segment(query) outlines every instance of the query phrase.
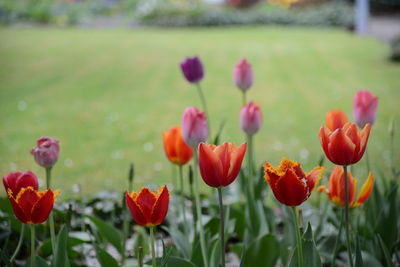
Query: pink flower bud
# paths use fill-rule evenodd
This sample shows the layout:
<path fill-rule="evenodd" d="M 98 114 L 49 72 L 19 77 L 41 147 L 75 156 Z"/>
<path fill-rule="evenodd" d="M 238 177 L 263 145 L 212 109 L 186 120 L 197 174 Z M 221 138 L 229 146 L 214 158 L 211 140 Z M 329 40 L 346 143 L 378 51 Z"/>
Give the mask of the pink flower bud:
<path fill-rule="evenodd" d="M 49 168 L 53 166 L 56 162 L 58 158 L 59 154 L 59 141 L 56 139 L 49 137 L 42 137 L 37 140 L 37 147 L 32 148 L 30 152 L 34 157 L 35 160 L 37 164 L 45 168 Z"/>
<path fill-rule="evenodd" d="M 246 133 L 250 135 L 254 135 L 260 129 L 262 122 L 263 118 L 261 110 L 259 106 L 253 102 L 250 101 L 250 102 L 241 109 L 240 116 L 240 123 L 242 130 Z"/>
<path fill-rule="evenodd" d="M 233 80 L 236 85 L 239 89 L 243 91 L 247 91 L 252 85 L 253 81 L 253 74 L 251 65 L 248 63 L 246 59 L 243 59 L 234 67 L 233 72 Z"/>
<path fill-rule="evenodd" d="M 195 107 L 189 107 L 185 109 L 183 114 L 181 124 L 182 132 L 182 136 L 185 142 L 193 148 L 196 148 L 199 143 L 207 141 L 208 137 L 208 127 L 205 113 Z"/>
<path fill-rule="evenodd" d="M 378 102 L 378 97 L 375 97 L 373 94 L 366 90 L 361 90 L 356 93 L 354 98 L 353 105 L 354 106 L 353 113 L 353 118 L 356 124 L 362 129 L 368 122 L 372 125 L 375 121 Z"/>

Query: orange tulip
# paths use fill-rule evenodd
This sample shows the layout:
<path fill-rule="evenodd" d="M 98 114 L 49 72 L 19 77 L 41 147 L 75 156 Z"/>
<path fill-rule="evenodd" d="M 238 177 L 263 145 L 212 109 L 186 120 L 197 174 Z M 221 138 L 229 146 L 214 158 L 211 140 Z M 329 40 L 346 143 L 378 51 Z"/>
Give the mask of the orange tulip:
<path fill-rule="evenodd" d="M 8 196 L 10 201 L 12 205 L 13 210 L 16 216 L 22 223 L 29 224 L 39 224 L 45 221 L 49 216 L 54 204 L 56 195 L 59 193 L 59 190 L 53 191 L 50 189 L 40 192 L 36 190 L 33 186 L 28 186 L 20 189 L 16 196 L 11 189 L 8 189 Z"/>
<path fill-rule="evenodd" d="M 333 131 L 338 128 L 342 128 L 348 121 L 346 114 L 341 110 L 338 109 L 332 110 L 326 114 L 326 126 L 332 131 Z"/>
<path fill-rule="evenodd" d="M 193 155 L 193 151 L 191 147 L 186 144 L 182 137 L 181 132 L 181 126 L 176 126 L 171 128 L 170 128 L 168 132 L 164 131 L 162 132 L 164 145 L 164 150 L 167 157 L 173 164 L 179 165 L 183 165 L 187 163 L 191 159 Z"/>
<path fill-rule="evenodd" d="M 342 166 L 336 166 L 333 170 L 330 176 L 329 181 L 329 189 L 325 185 L 318 187 L 318 192 L 326 192 L 331 201 L 335 204 L 340 206 L 344 206 L 345 202 L 344 177 L 344 172 Z M 347 172 L 348 178 L 348 186 L 349 196 L 348 194 L 349 202 L 349 207 L 356 207 L 360 205 L 366 201 L 371 194 L 374 182 L 374 178 L 372 174 L 373 173 L 369 173 L 368 178 L 363 185 L 361 189 L 361 192 L 357 200 L 355 199 L 356 193 L 356 187 L 357 179 L 353 178 L 351 172 Z"/>
<path fill-rule="evenodd" d="M 320 141 L 324 151 L 329 160 L 335 164 L 344 166 L 353 164 L 359 161 L 362 157 L 365 151 L 371 128 L 371 124 L 367 124 L 361 132 L 356 125 L 348 122 L 343 127 L 335 129 L 334 131 L 330 130 L 327 126 L 321 126 L 319 133 Z"/>
<path fill-rule="evenodd" d="M 246 150 L 247 144 L 245 143 L 238 147 L 232 143 L 224 143 L 218 146 L 211 144 L 207 145 L 204 143 L 200 143 L 198 153 L 199 167 L 202 178 L 206 184 L 212 187 L 222 187 L 227 186 L 235 180 L 239 173 Z"/>
<path fill-rule="evenodd" d="M 267 162 L 264 165 L 265 180 L 270 186 L 277 200 L 283 204 L 289 206 L 298 206 L 310 197 L 312 191 L 317 184 L 322 175 L 324 168 L 322 167 L 317 167 L 305 174 L 302 169 L 299 162 L 294 162 L 284 157 L 277 168 L 276 168 Z"/>
<path fill-rule="evenodd" d="M 126 203 L 130 210 L 131 214 L 133 218 L 139 225 L 146 226 L 155 226 L 161 224 L 164 220 L 168 211 L 169 201 L 169 192 L 166 186 L 163 186 L 158 189 L 157 193 L 154 193 L 149 189 L 147 187 L 143 187 L 139 193 L 133 192 L 129 194 L 128 192 L 125 193 Z"/>

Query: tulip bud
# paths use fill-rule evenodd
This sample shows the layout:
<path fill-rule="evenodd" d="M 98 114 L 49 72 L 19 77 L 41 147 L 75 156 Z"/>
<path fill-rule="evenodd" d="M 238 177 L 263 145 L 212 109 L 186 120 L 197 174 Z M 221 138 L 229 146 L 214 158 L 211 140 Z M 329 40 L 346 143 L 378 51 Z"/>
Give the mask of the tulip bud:
<path fill-rule="evenodd" d="M 133 182 L 134 174 L 134 164 L 132 163 L 131 162 L 129 171 L 128 176 L 128 180 L 130 184 Z"/>
<path fill-rule="evenodd" d="M 202 63 L 198 57 L 194 57 L 190 58 L 187 58 L 182 62 L 180 64 L 182 72 L 184 76 L 189 83 L 197 83 L 201 80 L 203 79 L 204 74 L 203 67 Z"/>
<path fill-rule="evenodd" d="M 233 80 L 236 85 L 239 89 L 243 91 L 247 91 L 252 85 L 253 81 L 253 74 L 251 65 L 248 63 L 246 59 L 243 59 L 234 67 L 233 72 Z"/>
<path fill-rule="evenodd" d="M 375 121 L 378 102 L 378 97 L 374 96 L 373 94 L 366 90 L 361 90 L 356 93 L 353 103 L 354 108 L 353 111 L 353 118 L 357 125 L 362 128 L 368 123 L 372 125 Z"/>
<path fill-rule="evenodd" d="M 344 124 L 348 122 L 346 114 L 341 110 L 337 109 L 336 109 L 329 111 L 326 116 L 326 126 L 332 131 L 336 130 L 337 128 L 341 128 L 345 125 Z"/>
<path fill-rule="evenodd" d="M 240 121 L 241 129 L 246 133 L 249 135 L 253 135 L 258 132 L 261 126 L 263 118 L 261 110 L 259 106 L 253 102 L 250 102 L 242 108 L 240 114 Z"/>
<path fill-rule="evenodd" d="M 30 152 L 34 157 L 35 160 L 37 164 L 45 168 L 50 168 L 55 164 L 58 159 L 59 153 L 59 141 L 56 139 L 49 137 L 42 137 L 37 140 L 37 147 L 32 148 Z"/>
<path fill-rule="evenodd" d="M 208 127 L 205 113 L 195 107 L 189 107 L 185 109 L 182 117 L 181 126 L 182 132 L 182 136 L 185 142 L 193 148 L 197 148 L 197 145 L 201 142 L 207 141 L 208 137 Z"/>

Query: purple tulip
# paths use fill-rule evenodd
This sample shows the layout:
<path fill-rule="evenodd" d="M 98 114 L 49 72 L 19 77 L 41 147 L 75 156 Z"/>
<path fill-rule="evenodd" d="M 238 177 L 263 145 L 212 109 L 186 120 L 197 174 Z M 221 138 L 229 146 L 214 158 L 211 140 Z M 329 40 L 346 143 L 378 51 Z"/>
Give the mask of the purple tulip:
<path fill-rule="evenodd" d="M 263 118 L 261 110 L 259 106 L 253 102 L 250 101 L 250 102 L 241 109 L 240 116 L 240 124 L 243 131 L 249 135 L 253 135 L 258 132 L 261 126 Z"/>
<path fill-rule="evenodd" d="M 35 160 L 37 164 L 45 168 L 50 168 L 55 164 L 58 159 L 59 153 L 59 141 L 56 139 L 49 137 L 42 137 L 37 140 L 37 147 L 32 148 L 30 152 L 34 157 Z"/>
<path fill-rule="evenodd" d="M 203 67 L 202 63 L 198 57 L 194 57 L 190 58 L 187 58 L 182 62 L 180 64 L 182 71 L 183 74 L 188 82 L 193 83 L 197 83 L 203 79 L 204 74 Z"/>
<path fill-rule="evenodd" d="M 376 118 L 376 114 L 378 102 L 378 97 L 374 96 L 373 94 L 366 90 L 360 90 L 355 95 L 353 103 L 354 107 L 353 112 L 353 118 L 356 124 L 362 129 L 367 123 L 374 124 Z"/>
<path fill-rule="evenodd" d="M 253 81 L 253 74 L 251 65 L 250 65 L 246 59 L 243 59 L 234 67 L 233 72 L 233 80 L 236 85 L 239 89 L 243 91 L 247 91 L 252 85 Z"/>
<path fill-rule="evenodd" d="M 208 137 L 208 127 L 205 113 L 195 107 L 189 107 L 185 109 L 183 114 L 181 124 L 182 132 L 182 136 L 185 142 L 193 148 L 197 148 L 197 145 L 201 142 L 207 141 Z"/>

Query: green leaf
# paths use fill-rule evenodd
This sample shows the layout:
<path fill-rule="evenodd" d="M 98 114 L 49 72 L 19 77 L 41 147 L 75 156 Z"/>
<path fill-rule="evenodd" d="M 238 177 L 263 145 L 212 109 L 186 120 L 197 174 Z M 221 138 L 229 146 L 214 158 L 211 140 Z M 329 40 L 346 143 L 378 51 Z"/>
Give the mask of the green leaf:
<path fill-rule="evenodd" d="M 272 234 L 267 234 L 257 239 L 247 247 L 243 258 L 241 266 L 245 267 L 249 267 L 260 266 L 260 262 L 264 266 L 275 266 L 277 260 L 278 260 L 280 253 L 280 246 L 277 240 Z"/>
<path fill-rule="evenodd" d="M 11 267 L 13 266 L 9 259 L 10 258 L 7 258 L 4 254 L 4 250 L 1 250 L 0 248 L 0 263 L 4 264 L 3 266 Z"/>
<path fill-rule="evenodd" d="M 221 262 L 221 250 L 220 241 L 218 238 L 214 243 L 212 247 L 212 250 L 211 255 L 209 261 L 210 259 L 210 267 L 219 267 Z"/>
<path fill-rule="evenodd" d="M 172 256 L 170 257 L 169 258 L 166 266 L 169 267 L 197 267 L 193 263 L 185 259 L 177 257 Z"/>
<path fill-rule="evenodd" d="M 117 261 L 105 250 L 98 246 L 96 246 L 96 252 L 97 258 L 99 262 L 102 267 L 119 267 L 119 265 Z"/>
<path fill-rule="evenodd" d="M 358 235 L 357 234 L 356 241 L 356 249 L 355 253 L 356 251 L 355 260 L 355 267 L 364 267 L 362 256 L 361 252 L 359 239 Z"/>
<path fill-rule="evenodd" d="M 89 216 L 85 217 L 89 218 L 94 225 L 97 232 L 103 239 L 109 242 L 110 242 L 121 254 L 123 249 L 122 242 L 122 235 L 120 231 L 110 224 L 103 221 L 95 217 Z"/>
<path fill-rule="evenodd" d="M 67 226 L 63 225 L 60 230 L 56 240 L 56 250 L 54 254 L 53 265 L 55 267 L 70 267 L 67 252 L 68 232 L 66 227 Z"/>
<path fill-rule="evenodd" d="M 377 233 L 379 244 L 383 252 L 387 266 L 394 267 L 394 265 L 391 259 L 390 254 L 387 248 L 380 235 L 378 234 Z"/>
<path fill-rule="evenodd" d="M 173 226 L 172 226 L 168 228 L 164 228 L 170 235 L 175 244 L 185 258 L 189 258 L 190 252 L 190 244 L 188 240 L 185 236 L 177 227 Z"/>
<path fill-rule="evenodd" d="M 397 224 L 398 220 L 397 196 L 398 186 L 395 182 L 391 182 L 389 187 L 389 191 L 386 197 L 385 204 L 387 204 L 383 206 L 383 213 L 380 217 L 380 221 L 378 225 L 378 232 L 382 239 L 388 250 L 391 250 L 398 236 L 398 229 Z"/>
<path fill-rule="evenodd" d="M 36 267 L 50 267 L 50 266 L 42 257 L 38 256 L 35 257 Z M 30 256 L 25 265 L 25 267 L 31 267 L 31 258 Z"/>

